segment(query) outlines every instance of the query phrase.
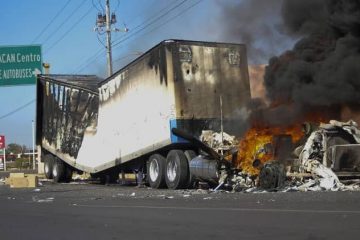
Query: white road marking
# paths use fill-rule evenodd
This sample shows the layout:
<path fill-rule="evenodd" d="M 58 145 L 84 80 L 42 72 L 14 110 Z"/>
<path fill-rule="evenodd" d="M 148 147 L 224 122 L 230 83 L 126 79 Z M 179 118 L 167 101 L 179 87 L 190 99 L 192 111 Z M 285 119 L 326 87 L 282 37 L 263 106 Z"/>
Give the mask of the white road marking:
<path fill-rule="evenodd" d="M 215 211 L 229 211 L 234 212 L 232 211 L 253 212 L 268 212 L 291 213 L 322 213 L 345 214 L 360 214 L 360 211 L 352 210 L 354 211 L 348 210 L 322 210 L 300 209 L 277 209 L 273 208 L 269 209 L 265 209 L 257 208 L 259 209 L 249 208 L 220 208 L 198 207 L 200 208 L 192 207 L 186 207 L 164 206 L 157 206 L 135 205 L 131 206 L 123 205 L 91 205 L 75 204 L 71 205 L 76 207 L 99 208 L 130 208 L 153 209 L 160 209 L 183 210 L 189 210 L 210 211 L 208 210 Z"/>

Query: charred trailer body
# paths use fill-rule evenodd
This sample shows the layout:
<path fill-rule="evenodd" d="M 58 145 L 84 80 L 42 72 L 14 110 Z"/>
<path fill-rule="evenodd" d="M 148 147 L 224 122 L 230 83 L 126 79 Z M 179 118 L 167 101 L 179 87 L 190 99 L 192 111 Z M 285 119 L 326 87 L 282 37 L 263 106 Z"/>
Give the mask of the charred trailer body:
<path fill-rule="evenodd" d="M 38 146 L 41 146 L 41 156 L 44 161 L 44 172 L 47 178 L 54 178 L 55 181 L 69 181 L 73 170 L 85 170 L 83 166 L 76 165 L 76 159 L 83 139 L 84 133 L 90 125 L 96 124 L 98 108 L 98 97 L 97 84 L 102 80 L 96 76 L 82 75 L 39 75 L 37 83 L 37 123 L 36 142 Z"/>
<path fill-rule="evenodd" d="M 173 133 L 172 129 L 179 129 L 192 136 L 199 137 L 203 130 L 210 130 L 221 131 L 221 121 L 225 131 L 235 135 L 234 129 L 240 124 L 235 117 L 237 112 L 250 98 L 250 89 L 245 45 L 239 44 L 216 43 L 175 40 L 168 40 L 159 44 L 105 80 L 98 84 L 98 98 L 99 102 L 96 121 L 92 124 L 84 124 L 85 130 L 81 131 L 79 148 L 75 148 L 70 161 L 63 160 L 75 168 L 84 171 L 100 175 L 111 170 L 116 175 L 121 170 L 127 172 L 137 169 L 141 172 L 145 172 L 150 186 L 156 188 L 164 187 L 175 188 L 186 188 L 196 176 L 192 175 L 189 170 L 190 161 L 195 157 L 200 149 L 197 145 Z"/>

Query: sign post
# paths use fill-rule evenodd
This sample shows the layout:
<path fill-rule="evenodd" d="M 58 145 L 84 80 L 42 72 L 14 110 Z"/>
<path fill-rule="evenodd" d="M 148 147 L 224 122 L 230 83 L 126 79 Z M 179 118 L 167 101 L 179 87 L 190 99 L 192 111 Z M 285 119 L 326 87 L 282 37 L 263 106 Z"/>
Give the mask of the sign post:
<path fill-rule="evenodd" d="M 41 74 L 42 66 L 42 62 L 41 45 L 30 45 L 28 46 L 0 46 L 0 86 L 20 85 L 31 84 L 36 84 L 36 75 Z"/>
<path fill-rule="evenodd" d="M 0 150 L 3 149 L 3 161 L 4 171 L 6 171 L 6 147 L 5 140 L 5 136 L 1 135 L 0 136 Z"/>

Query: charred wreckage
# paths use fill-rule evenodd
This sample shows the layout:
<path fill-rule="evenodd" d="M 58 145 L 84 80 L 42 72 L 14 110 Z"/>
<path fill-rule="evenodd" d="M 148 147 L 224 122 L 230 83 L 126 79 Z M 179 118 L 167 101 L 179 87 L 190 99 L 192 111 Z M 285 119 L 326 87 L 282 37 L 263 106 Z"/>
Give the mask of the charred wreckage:
<path fill-rule="evenodd" d="M 219 184 L 213 190 L 223 188 L 228 190 L 245 192 L 268 191 L 314 191 L 329 190 L 334 191 L 359 190 L 360 168 L 360 131 L 355 121 L 341 122 L 332 119 L 329 123 L 312 124 L 308 123 L 303 123 L 303 137 L 298 141 L 293 143 L 292 136 L 288 134 L 274 135 L 268 140 L 250 148 L 252 158 L 247 160 L 252 161 L 252 166 L 245 166 L 246 170 L 236 167 L 239 160 L 240 151 L 250 149 L 242 149 L 235 137 L 222 133 L 204 131 L 201 137 L 202 142 L 176 130 L 172 130 L 180 136 L 197 143 L 203 153 L 190 161 L 190 172 L 197 176 L 200 170 L 202 176 L 198 179 Z M 246 142 L 246 138 L 239 141 Z M 211 150 L 207 149 L 210 144 Z"/>

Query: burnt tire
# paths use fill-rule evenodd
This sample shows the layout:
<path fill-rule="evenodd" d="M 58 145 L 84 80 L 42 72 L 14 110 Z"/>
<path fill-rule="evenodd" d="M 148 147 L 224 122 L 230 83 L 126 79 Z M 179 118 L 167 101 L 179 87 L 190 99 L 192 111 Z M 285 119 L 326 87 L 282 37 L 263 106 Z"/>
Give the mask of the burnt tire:
<path fill-rule="evenodd" d="M 48 179 L 52 179 L 53 177 L 52 172 L 54 161 L 54 157 L 50 154 L 48 154 L 44 156 L 44 171 L 45 177 Z"/>
<path fill-rule="evenodd" d="M 168 154 L 166 160 L 166 171 L 165 178 L 166 184 L 169 189 L 177 189 L 186 188 L 189 182 L 189 166 L 187 158 L 184 152 L 180 150 L 171 150 Z"/>
<path fill-rule="evenodd" d="M 186 186 L 188 188 L 194 188 L 195 182 L 196 182 L 194 177 L 191 175 L 190 168 L 190 161 L 197 156 L 196 152 L 193 150 L 185 150 L 184 153 L 188 161 L 188 172 L 189 176 L 188 178 L 188 182 Z"/>
<path fill-rule="evenodd" d="M 53 170 L 52 168 L 53 181 L 57 183 L 64 181 L 65 177 L 65 173 L 66 169 L 65 169 L 66 167 L 63 161 L 59 159 L 55 158 L 57 159 L 54 159 Z"/>
<path fill-rule="evenodd" d="M 163 188 L 166 186 L 165 179 L 165 168 L 166 160 L 162 155 L 158 154 L 154 154 L 150 156 L 148 161 L 147 162 L 147 183 L 148 181 L 150 187 L 156 189 Z"/>

